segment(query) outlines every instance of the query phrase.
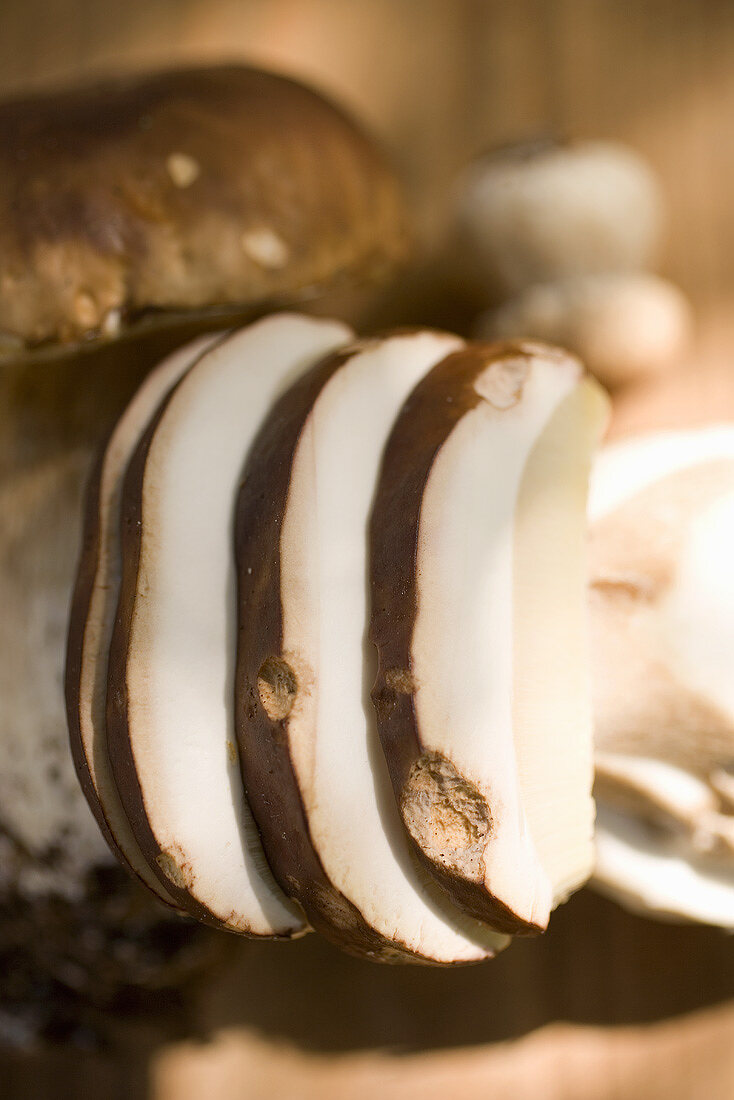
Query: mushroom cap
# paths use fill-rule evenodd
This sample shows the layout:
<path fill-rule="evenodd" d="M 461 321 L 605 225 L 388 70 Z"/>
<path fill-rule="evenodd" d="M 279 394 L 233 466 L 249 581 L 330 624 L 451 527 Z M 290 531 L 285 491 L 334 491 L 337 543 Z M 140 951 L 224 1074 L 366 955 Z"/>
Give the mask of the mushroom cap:
<path fill-rule="evenodd" d="M 235 65 L 121 77 L 52 94 L 39 94 L 0 104 L 0 357 L 16 358 L 31 349 L 109 338 L 142 325 L 167 325 L 193 313 L 228 317 L 312 297 L 335 285 L 352 286 L 380 279 L 406 255 L 406 235 L 398 186 L 379 150 L 354 122 L 320 95 L 285 77 Z"/>

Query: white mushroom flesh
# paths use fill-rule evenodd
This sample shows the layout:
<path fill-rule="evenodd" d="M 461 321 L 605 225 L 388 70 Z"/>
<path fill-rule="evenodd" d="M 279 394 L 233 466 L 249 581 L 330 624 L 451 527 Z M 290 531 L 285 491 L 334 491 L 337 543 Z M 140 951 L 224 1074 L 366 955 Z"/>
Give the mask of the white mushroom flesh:
<path fill-rule="evenodd" d="M 434 888 L 412 857 L 394 801 L 386 766 L 380 750 L 369 692 L 374 678 L 374 653 L 365 635 L 368 618 L 368 523 L 384 445 L 403 401 L 432 366 L 462 344 L 457 337 L 428 332 L 389 337 L 352 356 L 323 388 L 302 433 L 294 460 L 280 544 L 284 652 L 306 689 L 300 692 L 288 722 L 290 750 L 314 846 L 331 883 L 354 904 L 375 931 L 425 958 L 442 963 L 478 960 L 501 949 L 507 939 L 465 917 Z"/>
<path fill-rule="evenodd" d="M 527 922 L 545 927 L 551 907 L 587 878 L 592 866 L 591 715 L 584 591 L 579 579 L 585 575 L 585 500 L 591 455 L 605 422 L 606 404 L 596 384 L 580 381 L 577 362 L 539 352 L 532 359 L 520 401 L 502 409 L 485 399 L 462 419 L 438 454 L 424 491 L 416 571 L 420 581 L 413 647 L 416 716 L 424 750 L 441 753 L 480 791 L 492 813 L 491 836 L 484 852 L 484 880 L 488 890 Z"/>
<path fill-rule="evenodd" d="M 278 889 L 263 858 L 259 837 L 244 796 L 235 748 L 233 683 L 236 631 L 236 606 L 232 525 L 234 502 L 247 451 L 271 404 L 308 366 L 349 339 L 351 332 L 342 324 L 284 314 L 272 316 L 233 335 L 206 355 L 175 389 L 151 441 L 143 481 L 140 563 L 126 669 L 130 747 L 151 831 L 161 849 L 161 867 L 175 885 L 183 887 L 229 928 L 261 935 L 285 934 L 304 929 L 302 914 Z"/>
<path fill-rule="evenodd" d="M 598 764 L 597 796 L 600 804 L 595 882 L 644 910 L 734 927 L 734 802 L 729 794 L 734 783 L 734 586 L 731 563 L 734 558 L 734 426 L 722 425 L 683 432 L 662 433 L 614 444 L 600 454 L 593 473 L 589 507 L 592 547 L 591 599 L 595 666 L 595 698 Z M 638 838 L 645 851 L 634 852 Z"/>

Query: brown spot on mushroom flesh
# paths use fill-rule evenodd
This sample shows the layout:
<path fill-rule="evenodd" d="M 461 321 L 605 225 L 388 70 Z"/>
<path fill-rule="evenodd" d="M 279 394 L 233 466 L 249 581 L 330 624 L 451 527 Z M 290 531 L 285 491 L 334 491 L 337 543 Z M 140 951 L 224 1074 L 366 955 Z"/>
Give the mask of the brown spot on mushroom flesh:
<path fill-rule="evenodd" d="M 261 666 L 258 677 L 258 690 L 261 704 L 272 721 L 281 721 L 288 717 L 293 707 L 298 689 L 298 682 L 294 671 L 286 661 L 279 657 L 272 656 L 267 658 Z"/>
<path fill-rule="evenodd" d="M 492 362 L 485 371 L 478 376 L 474 384 L 475 391 L 486 401 L 496 409 L 503 410 L 513 407 L 521 400 L 524 385 L 529 369 L 529 361 L 518 356 L 498 359 Z"/>
<path fill-rule="evenodd" d="M 192 878 L 190 868 L 186 865 L 180 866 L 175 857 L 171 852 L 162 852 L 156 859 L 157 864 L 165 876 L 177 887 L 181 889 L 185 889 L 191 885 Z"/>
<path fill-rule="evenodd" d="M 476 786 L 458 772 L 452 763 L 439 753 L 430 752 L 419 757 L 412 766 L 402 794 L 401 811 L 405 825 L 413 838 L 426 855 L 437 863 L 473 881 L 482 882 L 485 871 L 483 853 L 491 833 L 492 817 L 486 801 Z"/>
<path fill-rule="evenodd" d="M 402 668 L 394 668 L 386 671 L 385 676 L 385 682 L 387 687 L 398 694 L 411 695 L 415 693 L 416 688 L 414 680 L 410 669 Z"/>

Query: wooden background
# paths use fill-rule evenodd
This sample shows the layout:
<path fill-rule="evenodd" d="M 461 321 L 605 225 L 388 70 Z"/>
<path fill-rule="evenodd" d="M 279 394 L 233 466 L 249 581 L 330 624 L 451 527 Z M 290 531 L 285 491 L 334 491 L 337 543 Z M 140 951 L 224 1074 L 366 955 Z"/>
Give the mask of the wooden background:
<path fill-rule="evenodd" d="M 671 380 L 625 393 L 617 405 L 615 431 L 734 415 L 734 66 L 734 0 L 159 0 L 0 0 L 0 94 L 85 74 L 187 60 L 246 58 L 307 78 L 347 103 L 382 136 L 402 170 L 425 242 L 439 233 L 451 178 L 468 156 L 491 143 L 551 130 L 577 137 L 607 137 L 627 141 L 647 156 L 663 178 L 669 206 L 668 235 L 659 266 L 685 288 L 697 306 L 700 330 L 694 355 Z M 210 1044 L 150 1051 L 142 1041 L 122 1054 L 107 1056 L 60 1051 L 43 1058 L 10 1055 L 0 1063 L 0 1095 L 41 1097 L 103 1095 L 170 1100 L 322 1096 L 383 1098 L 465 1096 L 663 1100 L 730 1100 L 734 1095 L 734 954 L 731 940 L 716 931 L 652 924 L 584 892 L 556 915 L 545 940 L 521 943 L 492 965 L 453 972 L 378 968 L 343 958 L 313 937 L 288 947 L 243 946 L 225 976 L 200 990 L 196 1013 L 215 1038 Z"/>
<path fill-rule="evenodd" d="M 469 154 L 490 143 L 550 129 L 571 135 L 624 139 L 644 153 L 663 176 L 670 204 L 670 236 L 663 267 L 702 303 L 723 296 L 734 288 L 734 137 L 734 4 L 729 0 L 123 0 L 2 0 L 0 7 L 0 94 L 89 73 L 202 59 L 247 58 L 305 77 L 351 106 L 387 141 L 411 188 L 422 221 L 435 221 L 448 181 Z"/>

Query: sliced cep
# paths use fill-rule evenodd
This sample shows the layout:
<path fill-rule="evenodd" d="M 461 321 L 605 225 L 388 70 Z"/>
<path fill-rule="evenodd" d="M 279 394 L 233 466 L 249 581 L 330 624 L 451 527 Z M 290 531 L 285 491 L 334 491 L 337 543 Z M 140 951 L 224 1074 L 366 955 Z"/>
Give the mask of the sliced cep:
<path fill-rule="evenodd" d="M 114 778 L 133 831 L 151 869 L 181 906 L 191 914 L 234 931 L 261 936 L 288 936 L 306 930 L 302 912 L 280 892 L 268 869 L 242 787 L 235 746 L 233 688 L 236 612 L 232 525 L 234 503 L 246 452 L 272 402 L 306 368 L 352 336 L 341 323 L 284 314 L 273 316 L 229 336 L 201 358 L 174 389 L 135 452 L 123 488 L 122 580 L 118 614 L 111 646 L 107 702 L 109 748 Z"/>
<path fill-rule="evenodd" d="M 316 366 L 276 405 L 249 457 L 238 505 L 237 550 L 240 619 L 236 684 L 239 743 L 246 788 L 270 864 L 283 889 L 300 902 L 314 928 L 351 953 L 386 961 L 401 959 L 446 964 L 491 958 L 507 940 L 457 911 L 414 863 L 392 796 L 389 777 L 379 747 L 369 693 L 374 675 L 374 656 L 366 638 L 368 618 L 367 535 L 369 518 L 383 447 L 403 400 L 433 365 L 463 343 L 455 336 L 422 330 L 359 343 Z"/>
<path fill-rule="evenodd" d="M 591 706 L 586 623 L 585 507 L 589 464 L 606 418 L 606 399 L 597 384 L 583 379 L 580 362 L 550 347 L 525 342 L 503 345 L 471 345 L 446 359 L 418 386 L 404 406 L 388 442 L 376 494 L 371 530 L 372 636 L 380 658 L 374 694 L 380 736 L 403 821 L 424 864 L 459 906 L 506 932 L 532 932 L 545 928 L 551 909 L 587 878 L 593 865 Z"/>
<path fill-rule="evenodd" d="M 166 904 L 175 905 L 172 896 L 150 869 L 131 828 L 114 783 L 107 746 L 106 705 L 108 659 L 119 594 L 121 566 L 120 531 L 122 483 L 130 459 L 151 418 L 167 393 L 213 341 L 214 337 L 201 338 L 174 353 L 146 378 L 117 424 L 92 475 L 88 491 L 82 549 L 71 609 L 65 679 L 68 724 L 72 754 L 80 784 L 104 837 L 117 857 Z"/>
<path fill-rule="evenodd" d="M 717 864 L 701 855 L 694 855 L 674 835 L 664 833 L 642 820 L 599 802 L 597 814 L 595 888 L 636 912 L 669 920 L 699 922 L 734 930 L 734 867 Z"/>
<path fill-rule="evenodd" d="M 734 428 L 712 428 L 684 433 L 666 433 L 616 445 L 600 455 L 594 471 L 590 501 L 590 556 L 596 740 L 599 751 L 657 757 L 701 775 L 734 761 L 734 677 L 730 674 L 734 652 L 734 579 L 730 565 L 734 551 Z"/>
<path fill-rule="evenodd" d="M 730 889 L 728 915 L 734 914 L 734 808 L 725 784 L 734 760 L 734 686 L 731 671 L 734 648 L 734 589 L 730 566 L 734 550 L 734 426 L 716 426 L 686 432 L 660 433 L 606 447 L 595 464 L 589 501 L 592 635 L 597 766 L 596 791 L 613 839 L 600 831 L 595 882 L 642 910 L 730 926 L 721 917 L 723 892 Z M 654 872 L 657 894 L 639 887 L 641 860 L 633 845 L 642 836 L 646 865 L 659 860 Z M 677 894 L 684 862 L 688 861 L 688 892 Z M 667 899 L 664 905 L 658 896 L 664 889 Z M 707 881 L 713 875 L 714 893 Z"/>

